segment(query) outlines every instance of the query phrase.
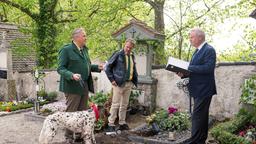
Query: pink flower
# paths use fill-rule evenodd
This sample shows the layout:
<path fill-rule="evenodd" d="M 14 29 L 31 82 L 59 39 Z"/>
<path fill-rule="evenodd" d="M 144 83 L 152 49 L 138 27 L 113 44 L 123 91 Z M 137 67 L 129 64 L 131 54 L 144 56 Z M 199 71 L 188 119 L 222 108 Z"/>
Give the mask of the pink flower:
<path fill-rule="evenodd" d="M 172 114 L 178 111 L 178 109 L 174 107 L 170 106 L 168 109 L 169 114 Z"/>
<path fill-rule="evenodd" d="M 245 135 L 245 131 L 240 131 L 239 134 L 239 136 L 243 136 L 242 137 Z"/>

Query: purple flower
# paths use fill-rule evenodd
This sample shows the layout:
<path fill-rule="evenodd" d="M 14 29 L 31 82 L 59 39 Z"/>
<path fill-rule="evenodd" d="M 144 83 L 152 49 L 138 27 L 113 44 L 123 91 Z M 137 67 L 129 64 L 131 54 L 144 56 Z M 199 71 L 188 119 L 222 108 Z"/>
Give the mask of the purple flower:
<path fill-rule="evenodd" d="M 174 107 L 170 106 L 168 109 L 169 114 L 172 114 L 178 111 L 178 109 Z"/>

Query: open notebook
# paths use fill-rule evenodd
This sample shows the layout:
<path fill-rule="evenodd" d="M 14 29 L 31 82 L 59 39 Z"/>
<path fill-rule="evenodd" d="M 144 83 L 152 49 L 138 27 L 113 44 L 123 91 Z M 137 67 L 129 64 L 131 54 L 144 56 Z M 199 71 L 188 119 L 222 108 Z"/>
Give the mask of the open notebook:
<path fill-rule="evenodd" d="M 170 57 L 169 56 L 168 62 L 166 66 L 166 70 L 168 70 L 174 72 L 180 72 L 184 74 L 184 75 L 188 75 L 189 74 L 188 65 L 189 67 L 189 62 L 184 61 L 176 58 Z"/>

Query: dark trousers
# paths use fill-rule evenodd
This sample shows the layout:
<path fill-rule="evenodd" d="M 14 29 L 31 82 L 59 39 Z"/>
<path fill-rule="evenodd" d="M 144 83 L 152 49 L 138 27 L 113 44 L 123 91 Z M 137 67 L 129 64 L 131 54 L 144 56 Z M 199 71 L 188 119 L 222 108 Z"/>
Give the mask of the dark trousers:
<path fill-rule="evenodd" d="M 208 125 L 209 113 L 209 109 L 212 97 L 213 96 L 209 96 L 209 97 L 198 98 L 194 98 L 194 105 L 192 117 L 192 129 L 191 138 L 185 143 L 188 144 L 205 144 L 205 142 L 208 136 Z"/>
<path fill-rule="evenodd" d="M 65 93 L 66 101 L 67 109 L 66 107 L 66 112 L 69 112 L 82 111 L 87 109 L 88 95 L 88 85 L 87 87 L 84 92 L 85 92 L 84 95 L 80 95 L 74 94 Z M 73 140 L 73 131 L 72 131 L 68 129 L 66 129 L 65 136 L 68 138 L 72 138 Z"/>

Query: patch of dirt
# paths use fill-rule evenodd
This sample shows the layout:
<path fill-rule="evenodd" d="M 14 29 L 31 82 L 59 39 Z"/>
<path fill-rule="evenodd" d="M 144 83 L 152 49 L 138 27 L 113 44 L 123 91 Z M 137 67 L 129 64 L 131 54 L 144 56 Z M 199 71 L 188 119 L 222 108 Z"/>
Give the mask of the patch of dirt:
<path fill-rule="evenodd" d="M 135 144 L 135 142 L 130 141 L 128 138 L 128 133 L 124 131 L 121 134 L 113 136 L 107 135 L 104 134 L 106 133 L 97 133 L 95 136 L 97 144 Z"/>
<path fill-rule="evenodd" d="M 105 132 L 102 132 L 95 134 L 95 139 L 96 137 L 97 144 L 138 144 L 134 142 L 133 142 L 128 139 L 128 135 L 130 135 L 132 134 L 128 131 L 122 131 L 121 134 L 113 136 L 107 135 L 106 136 Z M 133 129 L 145 123 L 146 116 L 144 116 L 140 114 L 136 114 L 134 115 L 128 115 L 127 118 L 127 124 L 129 125 L 130 129 Z"/>

